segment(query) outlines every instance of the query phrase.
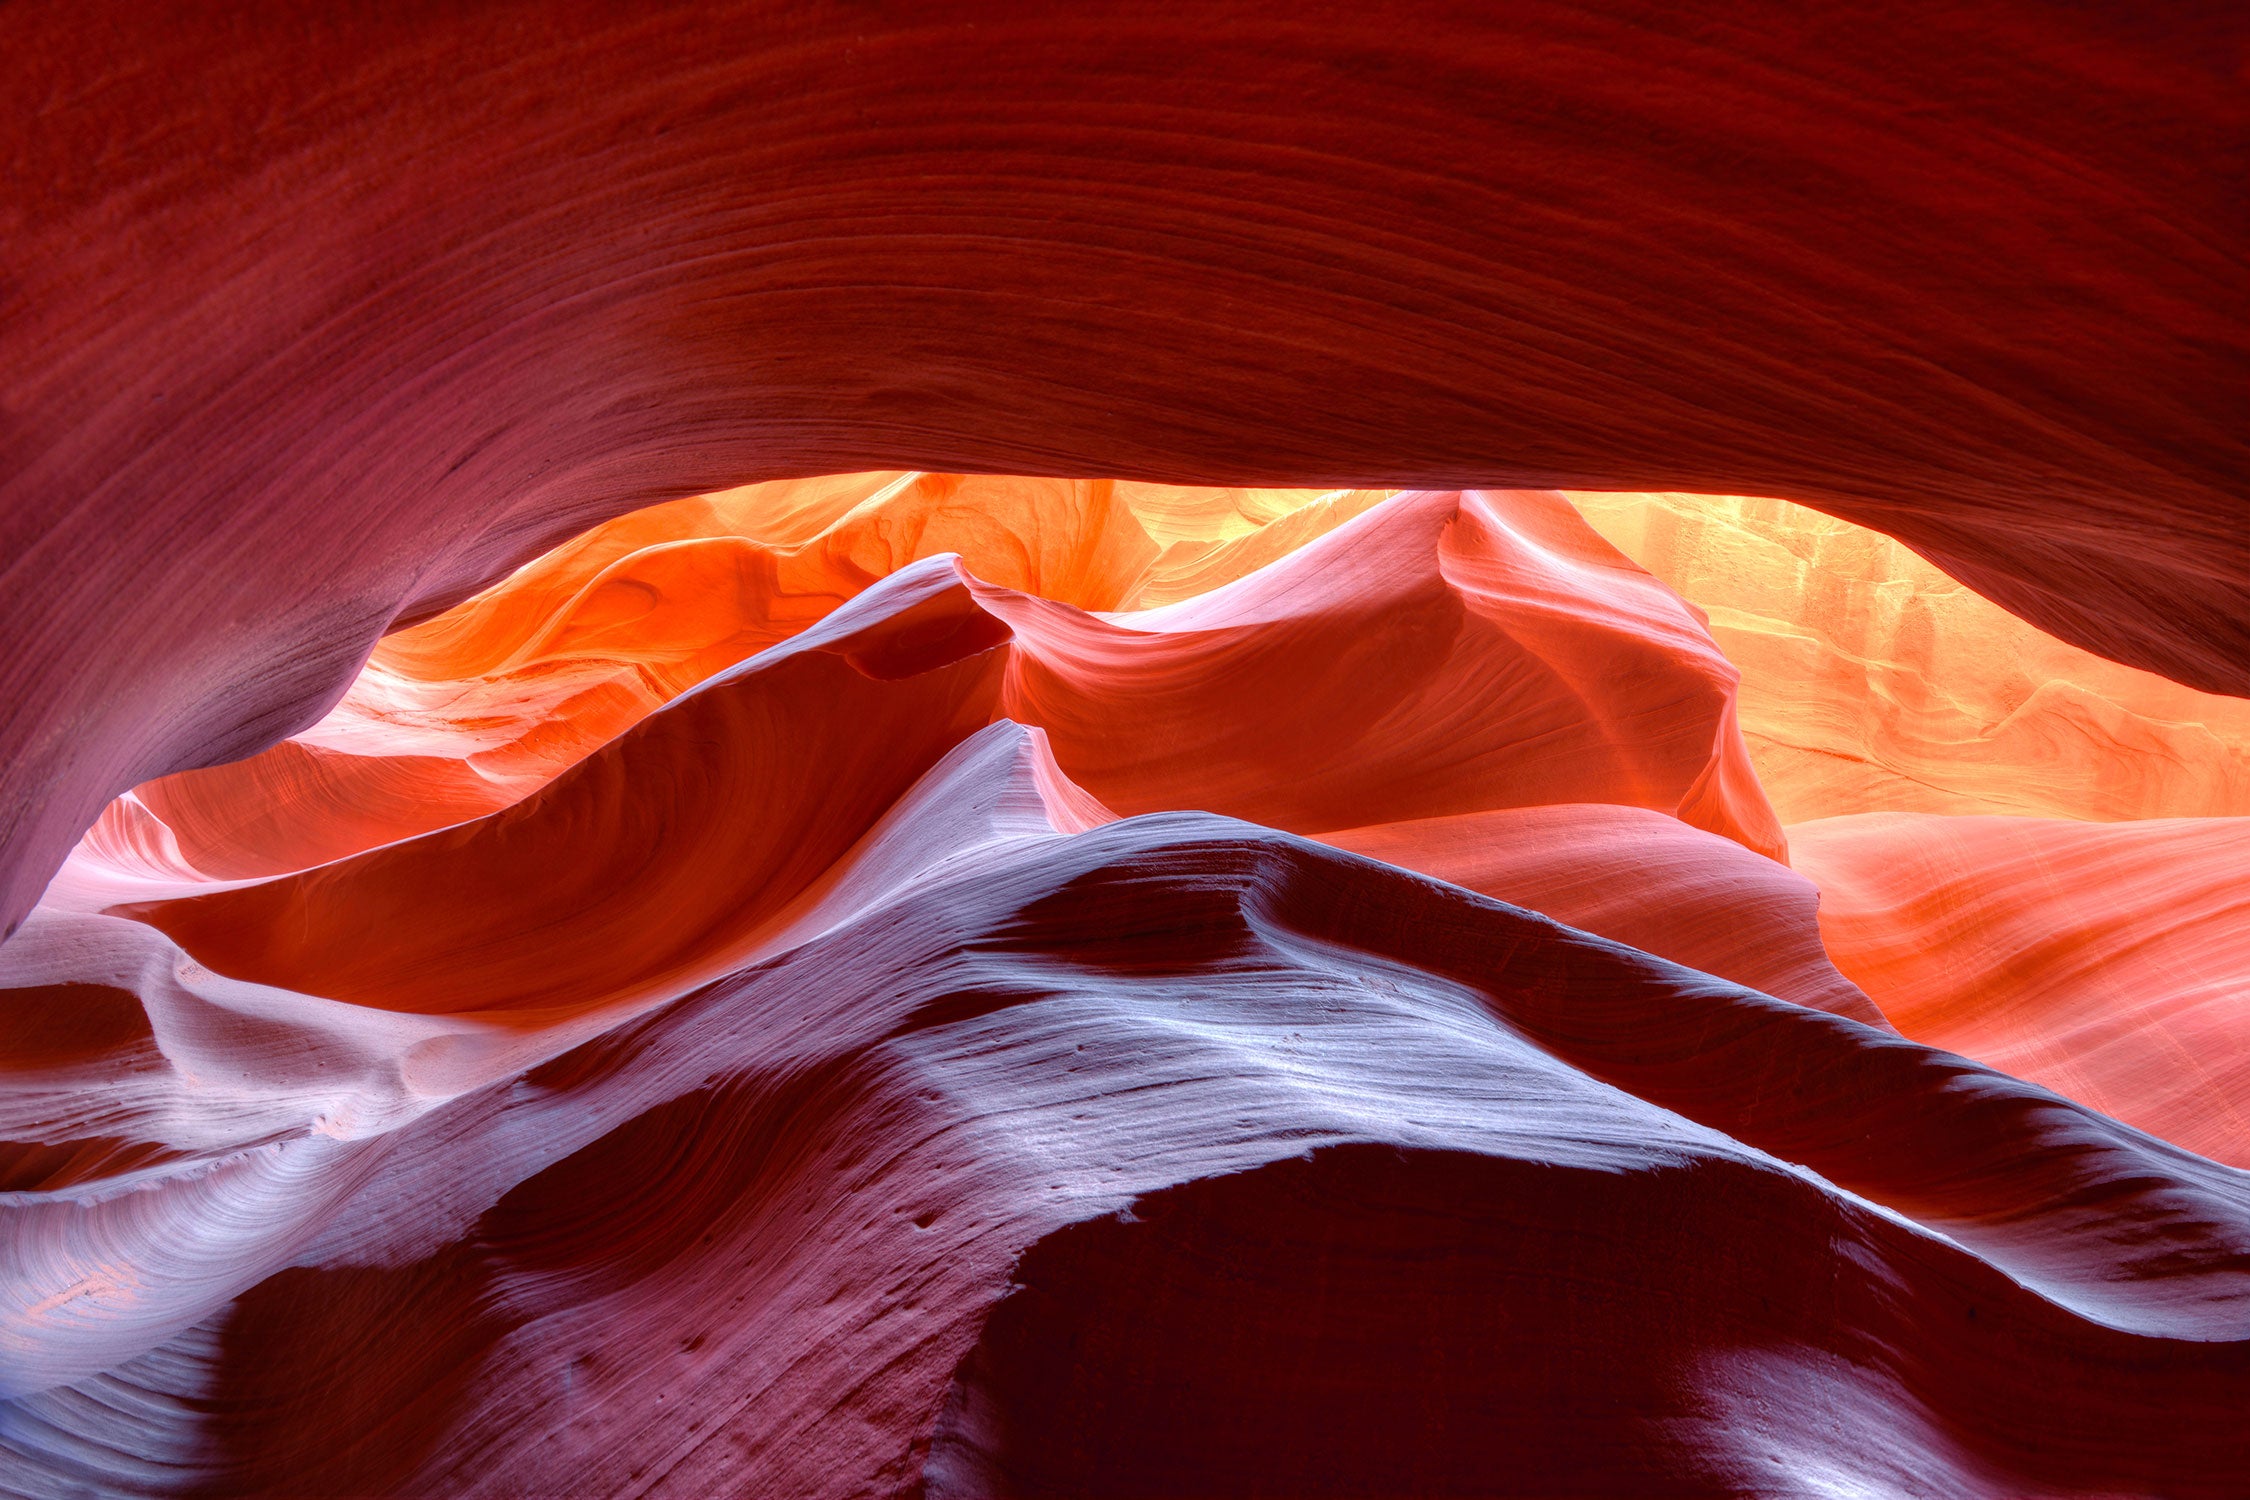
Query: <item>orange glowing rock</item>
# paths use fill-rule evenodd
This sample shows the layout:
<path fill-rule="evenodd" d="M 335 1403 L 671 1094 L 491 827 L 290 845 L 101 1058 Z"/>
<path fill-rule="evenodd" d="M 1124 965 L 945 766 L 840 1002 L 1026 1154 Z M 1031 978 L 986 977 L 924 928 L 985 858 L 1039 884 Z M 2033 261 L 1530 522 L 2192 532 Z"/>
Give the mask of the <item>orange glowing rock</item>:
<path fill-rule="evenodd" d="M 772 482 L 637 511 L 588 531 L 445 614 L 385 638 L 337 708 L 312 729 L 243 762 L 156 779 L 107 812 L 92 841 L 113 850 L 130 843 L 141 808 L 163 822 L 176 853 L 149 856 L 179 872 L 225 879 L 286 873 L 479 816 L 518 801 L 664 703 L 726 668 L 807 628 L 876 581 L 917 560 L 952 551 L 981 579 L 1090 610 L 1134 609 L 1171 602 L 1235 579 L 1379 502 L 1388 491 L 1239 490 L 983 476 L 882 473 Z"/>
<path fill-rule="evenodd" d="M 1815 915 L 1821 895 L 1804 876 L 1726 839 L 1644 809 L 1604 804 L 1560 804 L 1393 823 L 1323 834 L 1321 841 L 1543 913 L 1561 922 L 1775 996 L 1880 1026 L 1888 1025 L 1878 1007 L 1829 960 Z"/>
<path fill-rule="evenodd" d="M 1657 809 L 1779 858 L 1783 841 L 1733 725 L 1734 672 L 1680 600 L 1598 538 L 1560 497 L 1546 491 L 1404 493 L 1232 585 L 1161 610 L 1099 616 L 1021 594 L 987 596 L 1017 637 L 1005 701 L 1011 717 L 1046 728 L 1060 764 L 1104 804 L 1127 814 L 1193 806 L 1304 834 L 1501 807 L 1598 800 Z"/>
<path fill-rule="evenodd" d="M 1904 1035 L 1985 1061 L 2220 1161 L 2250 1168 L 2250 819 L 2157 820 L 2104 824 L 2045 819 L 1875 814 L 1793 825 L 1792 862 L 1821 888 L 1819 927 L 1837 966 L 1866 990 Z"/>
<path fill-rule="evenodd" d="M 945 552 L 960 556 L 990 608 L 1023 639 L 1003 711 L 1049 729 L 1072 772 L 1122 810 L 1201 805 L 1301 831 L 1547 801 L 1615 800 L 1670 811 L 1775 855 L 1780 835 L 1727 720 L 1734 673 L 1670 593 L 1619 557 L 1557 499 L 1531 492 L 1403 501 L 1352 534 L 1203 607 L 1180 603 L 1249 575 L 1365 514 L 1382 492 L 1251 491 L 988 477 L 880 473 L 768 484 L 640 511 L 598 528 L 444 615 L 387 639 L 337 709 L 306 733 L 247 761 L 149 782 L 103 816 L 88 849 L 194 878 L 236 879 L 296 871 L 474 818 L 519 801 L 683 691 L 810 626 L 896 569 Z M 1357 723 L 1354 752 L 1335 758 L 1335 730 Z M 135 826 L 149 813 L 165 828 L 161 842 Z"/>
<path fill-rule="evenodd" d="M 522 802 L 491 816 L 268 882 L 121 911 L 146 918 L 223 974 L 388 1009 L 478 1014 L 533 1025 L 597 1004 L 653 993 L 729 956 L 825 871 L 928 769 L 995 713 L 1004 661 L 990 648 L 1006 639 L 943 562 L 931 562 L 753 663 L 672 703 Z"/>
<path fill-rule="evenodd" d="M 263 798 L 280 767 L 322 764 L 297 747 L 139 793 L 88 840 L 81 863 L 158 883 L 139 898 L 95 902 L 152 923 L 221 974 L 387 1009 L 544 1022 L 586 1008 L 664 993 L 739 956 L 939 758 L 994 718 L 1040 726 L 1063 772 L 1117 814 L 1197 807 L 1304 833 L 1558 801 L 1646 805 L 1778 858 L 1781 838 L 1731 725 L 1732 673 L 1676 598 L 1598 539 L 1557 496 L 1531 492 L 1401 495 L 1242 580 L 1167 609 L 1100 614 L 981 580 L 941 542 L 972 543 L 1005 574 L 1087 598 L 1133 597 L 1108 569 L 1034 566 L 1037 556 L 1101 557 L 1105 537 L 1147 535 L 1104 487 L 1017 481 L 1029 537 L 1014 541 L 1006 508 L 946 511 L 959 484 L 907 477 L 848 509 L 840 486 L 812 497 L 846 521 L 807 512 L 801 492 L 767 490 L 614 525 L 411 636 L 370 691 L 396 691 L 400 664 L 469 673 L 446 718 L 408 726 L 394 741 L 421 751 L 453 736 L 461 761 L 372 758 L 357 784 L 314 783 L 350 808 L 331 830 L 264 846 L 267 857 L 363 839 L 408 798 L 351 807 L 346 796 L 397 764 L 401 780 L 517 757 L 526 741 L 615 736 L 505 809 L 268 879 L 197 893 L 193 881 L 251 874 L 203 851 L 222 834 L 321 827 L 311 798 L 236 812 L 221 794 Z M 718 668 L 809 616 L 813 627 L 699 682 L 617 734 L 622 692 L 588 712 L 588 677 L 630 678 L 643 695 Z M 463 699 L 525 701 L 561 675 L 573 683 L 546 719 L 460 712 Z M 818 530 L 780 546 L 677 531 L 726 524 Z M 200 820 L 170 832 L 181 855 L 168 867 L 147 824 L 184 809 Z M 1240 513 L 1224 494 L 1200 496 L 1205 512 Z M 973 537 L 939 524 L 965 513 Z M 433 796 L 426 818 L 461 809 Z"/>
<path fill-rule="evenodd" d="M 1906 1035 L 1979 1058 L 2220 1160 L 2250 1165 L 2250 1120 L 2236 1102 L 2250 1086 L 2250 955 L 2241 900 L 2250 800 L 2250 700 L 2211 696 L 2083 652 L 2018 621 L 1883 535 L 1777 500 L 1662 494 L 1576 494 L 1574 504 L 1610 539 L 1698 605 L 1741 676 L 1740 723 L 1760 779 L 1789 825 L 1791 862 L 1820 888 L 1819 928 L 1836 963 Z"/>

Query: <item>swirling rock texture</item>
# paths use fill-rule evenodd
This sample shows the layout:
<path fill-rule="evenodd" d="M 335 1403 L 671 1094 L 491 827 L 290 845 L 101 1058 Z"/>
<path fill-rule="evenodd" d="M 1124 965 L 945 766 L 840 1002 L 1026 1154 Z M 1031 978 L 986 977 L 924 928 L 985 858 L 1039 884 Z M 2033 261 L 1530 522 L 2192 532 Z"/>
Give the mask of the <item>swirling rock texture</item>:
<path fill-rule="evenodd" d="M 1908 1036 L 1984 1059 L 2219 1160 L 2250 1167 L 2250 960 L 2242 892 L 2250 845 L 2250 701 L 2211 695 L 2089 655 L 2013 619 L 1888 539 L 1776 499 L 1615 494 L 1574 495 L 1587 520 L 1700 608 L 1729 658 L 1741 666 L 1740 721 L 1761 782 L 1789 826 L 1790 862 L 1821 890 L 1818 922 L 1828 953 Z"/>
<path fill-rule="evenodd" d="M 2243 468 L 2242 25 L 2230 9 L 1570 5 L 876 10 L 517 2 L 459 15 L 265 4 L 228 19 L 29 4 L 1 10 L 11 271 L 0 287 L 0 882 L 0 1493 L 25 1496 L 1386 1494 L 2241 1495 L 2250 1466 L 2250 955 L 2241 938 L 2250 650 Z"/>

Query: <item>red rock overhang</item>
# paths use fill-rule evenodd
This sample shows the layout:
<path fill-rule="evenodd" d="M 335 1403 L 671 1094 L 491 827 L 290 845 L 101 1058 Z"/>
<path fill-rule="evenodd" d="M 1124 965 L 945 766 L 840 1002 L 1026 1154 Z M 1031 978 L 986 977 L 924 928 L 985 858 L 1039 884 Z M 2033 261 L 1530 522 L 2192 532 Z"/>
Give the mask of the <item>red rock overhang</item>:
<path fill-rule="evenodd" d="M 590 521 L 654 500 L 763 477 L 891 466 L 1268 483 L 1539 484 L 1775 494 L 1887 530 L 2049 631 L 2207 689 L 2250 692 L 2250 526 L 2245 523 L 2244 31 L 2239 6 L 1973 3 L 1406 4 L 1377 6 L 535 4 L 410 8 L 263 3 L 217 18 L 145 5 L 17 4 L 0 11 L 8 269 L 0 288 L 0 882 L 13 920 L 108 797 L 147 776 L 246 754 L 318 715 L 387 625 L 434 610 Z"/>

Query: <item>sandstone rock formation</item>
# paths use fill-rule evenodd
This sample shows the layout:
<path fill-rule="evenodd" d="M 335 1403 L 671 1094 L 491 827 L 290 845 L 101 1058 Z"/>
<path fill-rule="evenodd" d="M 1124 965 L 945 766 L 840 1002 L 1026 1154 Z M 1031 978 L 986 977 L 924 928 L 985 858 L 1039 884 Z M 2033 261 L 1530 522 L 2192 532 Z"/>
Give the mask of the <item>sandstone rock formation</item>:
<path fill-rule="evenodd" d="M 1876 814 L 1825 820 L 1792 828 L 1792 851 L 1800 872 L 1820 885 L 1820 930 L 1834 959 L 1910 1037 L 1980 1058 L 2218 1160 L 2250 1168 L 2250 836 L 2250 818 L 2171 819 L 2100 824 L 2051 819 Z"/>
<path fill-rule="evenodd" d="M 261 1 L 225 15 L 43 0 L 0 8 L 0 127 L 10 141 L 0 339 L 0 1496 L 1622 1495 L 2238 1496 L 2250 1467 L 2250 949 L 2242 942 L 2250 682 L 2243 24 L 2225 5 L 1531 1 L 1513 5 L 889 7 L 513 0 L 448 11 Z"/>
<path fill-rule="evenodd" d="M 2250 700 L 2204 693 L 2069 646 L 2012 617 L 1886 537 L 1787 502 L 1739 497 L 1579 493 L 1572 501 L 1602 534 L 1704 611 L 1714 639 L 1743 674 L 1740 718 L 1760 781 L 1786 823 L 1875 811 L 2023 815 L 2102 820 L 2250 815 Z"/>

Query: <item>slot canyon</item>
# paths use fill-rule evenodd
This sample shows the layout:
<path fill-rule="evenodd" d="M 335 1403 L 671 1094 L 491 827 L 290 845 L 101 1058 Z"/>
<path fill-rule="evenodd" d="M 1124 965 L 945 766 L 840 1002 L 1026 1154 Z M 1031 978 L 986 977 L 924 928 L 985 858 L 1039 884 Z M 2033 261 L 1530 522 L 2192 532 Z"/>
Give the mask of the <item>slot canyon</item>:
<path fill-rule="evenodd" d="M 651 3 L 161 6 L 28 0 L 0 8 L 8 161 L 0 341 L 0 1495 L 15 1497 L 1391 1496 L 2250 1497 L 2250 17 L 2225 4 L 1512 0 L 1494 5 Z"/>

